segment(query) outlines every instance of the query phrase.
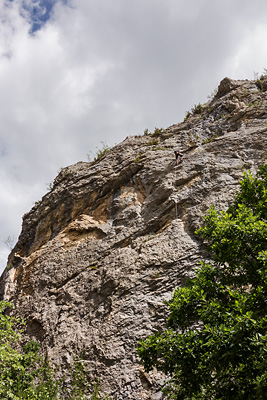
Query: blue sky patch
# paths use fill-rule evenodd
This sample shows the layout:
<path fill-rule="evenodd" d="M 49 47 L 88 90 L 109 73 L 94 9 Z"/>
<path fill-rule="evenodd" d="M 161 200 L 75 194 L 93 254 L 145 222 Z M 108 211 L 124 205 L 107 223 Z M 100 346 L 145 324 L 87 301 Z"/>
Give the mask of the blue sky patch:
<path fill-rule="evenodd" d="M 23 1 L 23 7 L 29 14 L 31 21 L 31 33 L 33 33 L 41 29 L 44 24 L 50 19 L 53 9 L 54 6 L 57 1 L 58 0 L 32 0 L 32 1 L 29 5 L 29 2 Z"/>
<path fill-rule="evenodd" d="M 51 17 L 55 4 L 60 1 L 61 3 L 66 4 L 68 3 L 68 0 L 22 0 L 22 7 L 24 12 L 26 11 L 31 23 L 30 33 L 33 34 L 37 31 L 40 30 Z M 11 3 L 15 0 L 7 0 Z"/>

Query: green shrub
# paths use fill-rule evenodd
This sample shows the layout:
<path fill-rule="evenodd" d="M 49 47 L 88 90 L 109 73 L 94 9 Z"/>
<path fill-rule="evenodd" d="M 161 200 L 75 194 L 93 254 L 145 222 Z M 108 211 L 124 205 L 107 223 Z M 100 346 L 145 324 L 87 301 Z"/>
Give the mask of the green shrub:
<path fill-rule="evenodd" d="M 201 115 L 205 110 L 205 106 L 204 106 L 199 103 L 200 104 L 196 105 L 192 108 L 191 107 L 191 111 L 187 111 L 186 115 L 184 119 L 184 122 L 188 120 L 188 119 L 191 115 L 195 115 L 199 114 Z"/>
<path fill-rule="evenodd" d="M 166 130 L 162 128 L 156 128 L 156 126 L 153 133 L 151 132 L 147 129 L 144 130 L 144 135 L 150 136 L 148 135 L 150 135 L 156 138 L 160 137 L 164 134 L 166 134 Z"/>
<path fill-rule="evenodd" d="M 200 104 L 196 105 L 191 109 L 193 115 L 194 114 L 202 114 L 204 112 L 205 108 L 202 104 L 198 103 Z"/>
<path fill-rule="evenodd" d="M 144 154 L 146 153 L 142 152 L 140 153 L 139 154 L 133 161 L 133 162 L 137 163 L 143 160 L 141 159 L 144 158 Z"/>
<path fill-rule="evenodd" d="M 188 111 L 187 110 L 186 115 L 184 119 L 184 122 L 188 120 L 188 118 L 192 115 L 190 111 Z"/>
<path fill-rule="evenodd" d="M 155 128 L 153 133 L 152 134 L 153 137 L 158 137 L 162 136 L 165 132 L 166 131 L 162 128 Z"/>
<path fill-rule="evenodd" d="M 159 142 L 157 138 L 155 138 L 153 139 L 146 144 L 146 146 L 153 146 L 158 144 Z"/>
<path fill-rule="evenodd" d="M 96 155 L 93 159 L 93 161 L 91 161 L 91 151 L 87 156 L 88 160 L 93 164 L 94 164 L 102 159 L 111 149 L 105 142 L 101 141 L 102 145 L 102 147 L 101 149 L 97 148 Z"/>

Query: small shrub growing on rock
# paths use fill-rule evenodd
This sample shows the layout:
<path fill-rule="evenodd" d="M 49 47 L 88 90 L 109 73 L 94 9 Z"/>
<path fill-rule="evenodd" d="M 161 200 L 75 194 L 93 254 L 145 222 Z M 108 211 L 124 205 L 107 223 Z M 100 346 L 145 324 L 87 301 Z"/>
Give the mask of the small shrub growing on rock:
<path fill-rule="evenodd" d="M 153 133 L 152 134 L 153 137 L 158 137 L 162 136 L 165 132 L 166 131 L 162 128 L 155 128 Z"/>
<path fill-rule="evenodd" d="M 191 115 L 192 115 L 190 111 L 187 111 L 184 119 L 184 122 L 188 120 Z"/>
<path fill-rule="evenodd" d="M 153 146 L 158 144 L 159 142 L 157 138 L 155 138 L 153 139 L 146 144 L 148 146 Z"/>
<path fill-rule="evenodd" d="M 199 102 L 199 104 L 194 106 L 191 111 L 192 111 L 192 114 L 202 114 L 204 111 L 205 107 L 201 104 Z"/>
<path fill-rule="evenodd" d="M 152 135 L 150 136 L 155 137 L 157 138 L 161 136 L 166 133 L 166 130 L 162 128 L 156 128 L 156 126 L 153 133 L 151 132 L 147 129 L 145 129 L 144 134 L 145 135 Z"/>
<path fill-rule="evenodd" d="M 87 157 L 89 161 L 93 164 L 99 161 L 109 152 L 111 148 L 104 142 L 102 140 L 102 148 L 98 149 L 97 148 L 96 155 L 93 160 L 92 162 L 91 159 L 91 154 L 88 154 Z"/>
<path fill-rule="evenodd" d="M 145 153 L 143 152 L 139 153 L 138 155 L 133 161 L 136 163 L 140 162 L 144 156 Z"/>

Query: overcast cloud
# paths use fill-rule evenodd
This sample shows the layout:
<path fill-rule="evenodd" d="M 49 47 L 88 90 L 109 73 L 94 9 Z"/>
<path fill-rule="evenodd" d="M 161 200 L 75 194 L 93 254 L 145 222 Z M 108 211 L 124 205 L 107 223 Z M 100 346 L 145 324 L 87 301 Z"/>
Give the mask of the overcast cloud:
<path fill-rule="evenodd" d="M 225 76 L 237 79 L 253 79 L 255 72 L 262 73 L 267 66 L 267 0 L 148 0 L 3 0 L 0 6 L 0 173 L 1 185 L 0 208 L 0 273 L 5 266 L 9 248 L 3 243 L 9 237 L 15 241 L 21 229 L 21 217 L 47 192 L 47 186 L 56 176 L 60 168 L 82 160 L 86 161 L 88 153 L 101 146 L 101 140 L 111 146 L 121 141 L 128 135 L 141 134 L 146 128 L 165 127 L 183 120 L 186 111 L 200 102 L 205 102 L 208 96 Z"/>

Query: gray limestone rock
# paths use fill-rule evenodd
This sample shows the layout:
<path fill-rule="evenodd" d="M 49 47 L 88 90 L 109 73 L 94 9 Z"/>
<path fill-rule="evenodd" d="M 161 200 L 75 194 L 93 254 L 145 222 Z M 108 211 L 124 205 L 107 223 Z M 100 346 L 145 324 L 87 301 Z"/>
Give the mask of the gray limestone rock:
<path fill-rule="evenodd" d="M 164 399 L 160 389 L 165 377 L 155 371 L 148 375 L 139 364 L 136 349 L 139 340 L 163 327 L 166 316 L 165 301 L 171 297 L 175 288 L 193 274 L 193 270 L 206 255 L 203 245 L 194 233 L 210 205 L 215 204 L 218 209 L 227 208 L 235 193 L 243 173 L 249 169 L 254 175 L 259 165 L 265 164 L 267 144 L 267 94 L 252 81 L 235 81 L 225 78 L 221 83 L 216 97 L 203 106 L 201 113 L 191 114 L 184 122 L 170 127 L 158 134 L 129 137 L 117 145 L 100 160 L 93 164 L 81 162 L 63 169 L 56 178 L 52 189 L 23 219 L 22 231 L 17 244 L 9 257 L 8 266 L 0 280 L 1 298 L 15 302 L 15 312 L 26 320 L 27 335 L 40 341 L 43 351 L 47 351 L 53 363 L 72 361 L 75 350 L 83 352 L 85 366 L 92 378 L 99 377 L 103 392 L 110 393 L 114 400 L 126 400 Z M 173 151 L 178 148 L 184 153 L 183 161 L 176 166 Z"/>

